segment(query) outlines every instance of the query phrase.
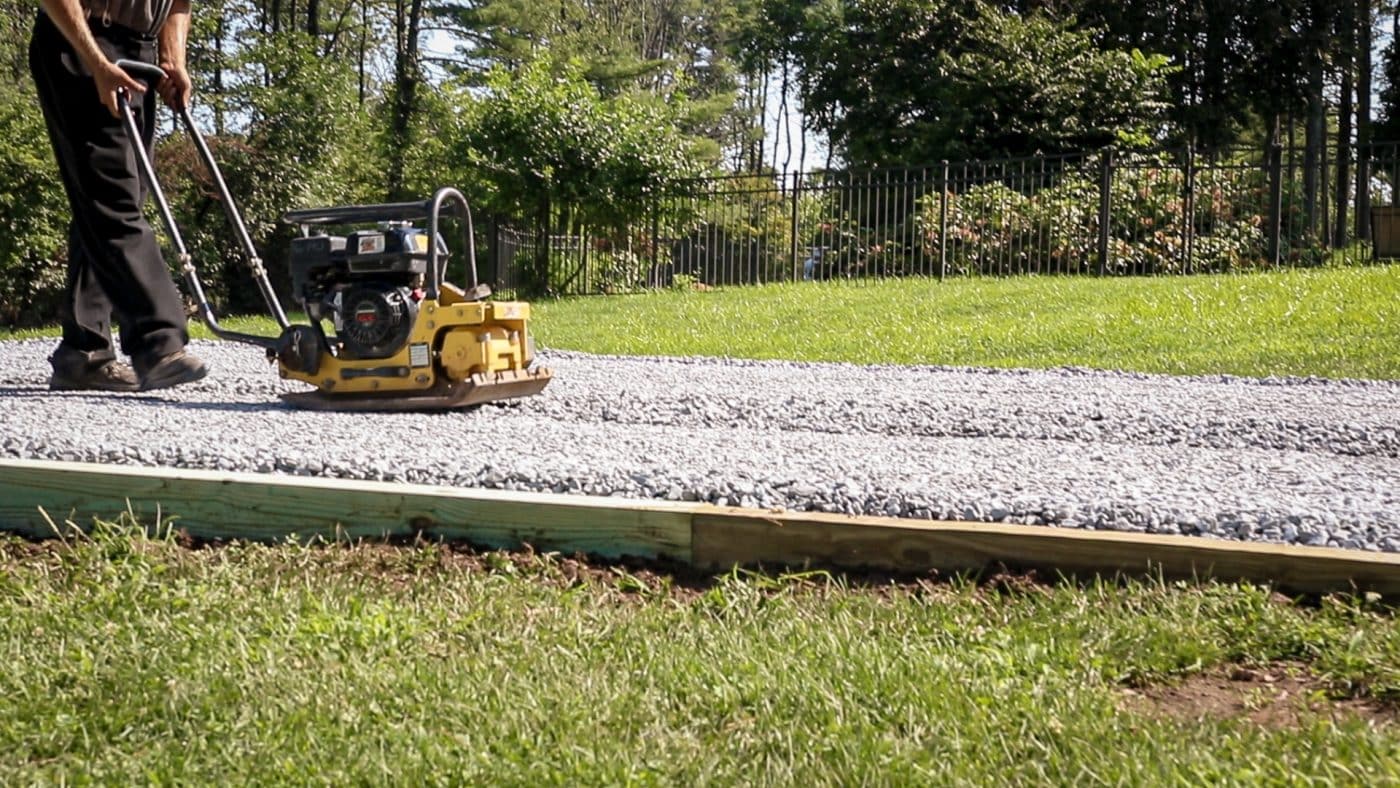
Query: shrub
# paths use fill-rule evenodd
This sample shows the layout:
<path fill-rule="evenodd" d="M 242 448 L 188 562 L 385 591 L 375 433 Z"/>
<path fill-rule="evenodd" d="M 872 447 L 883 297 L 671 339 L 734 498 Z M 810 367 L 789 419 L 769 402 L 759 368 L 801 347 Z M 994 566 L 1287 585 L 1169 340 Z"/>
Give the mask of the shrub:
<path fill-rule="evenodd" d="M 1108 273 L 1154 274 L 1212 270 L 1231 270 L 1261 265 L 1266 252 L 1265 239 L 1267 184 L 1262 168 L 1239 160 L 1197 170 L 1193 208 L 1187 218 L 1184 169 L 1165 154 L 1133 154 L 1119 160 L 1110 187 L 1108 241 Z M 1092 163 L 1062 173 L 1051 186 L 1028 194 L 997 180 L 943 196 L 947 206 L 946 239 L 939 224 L 940 196 L 936 193 L 922 197 L 917 217 L 926 254 L 937 255 L 941 245 L 947 244 L 949 273 L 1015 273 L 1042 269 L 1065 273 L 1093 272 L 1098 266 L 1100 186 L 1097 165 Z M 1189 261 L 1187 255 L 1188 228 L 1191 241 Z"/>
<path fill-rule="evenodd" d="M 7 141 L 0 149 L 0 182 L 6 185 L 0 192 L 0 323 L 9 326 L 28 326 L 55 321 L 63 297 L 69 211 L 37 99 L 26 82 L 15 95 L 0 104 L 0 138 Z"/>
<path fill-rule="evenodd" d="M 609 294 L 639 291 L 647 286 L 647 278 L 650 267 L 649 261 L 644 260 L 632 251 L 625 249 L 616 249 L 609 251 L 595 252 L 590 263 L 598 273 L 598 288 L 601 293 Z"/>
<path fill-rule="evenodd" d="M 496 69 L 488 76 L 486 95 L 461 85 L 452 89 L 461 109 L 456 121 L 458 158 L 481 177 L 480 188 L 484 206 L 500 215 L 522 217 L 535 224 L 535 232 L 558 232 L 561 228 L 542 225 L 559 222 L 567 234 L 577 227 L 595 228 L 613 245 L 625 245 L 629 226 L 646 220 L 659 200 L 682 193 L 687 182 L 703 170 L 703 155 L 696 142 L 679 131 L 689 103 L 678 93 L 667 102 L 634 93 L 605 97 L 586 78 L 580 65 L 541 58 L 516 70 Z M 522 285 L 527 292 L 540 293 L 564 289 L 560 281 L 542 279 L 538 264 L 522 269 Z M 611 263 L 615 280 L 621 270 L 632 266 Z"/>

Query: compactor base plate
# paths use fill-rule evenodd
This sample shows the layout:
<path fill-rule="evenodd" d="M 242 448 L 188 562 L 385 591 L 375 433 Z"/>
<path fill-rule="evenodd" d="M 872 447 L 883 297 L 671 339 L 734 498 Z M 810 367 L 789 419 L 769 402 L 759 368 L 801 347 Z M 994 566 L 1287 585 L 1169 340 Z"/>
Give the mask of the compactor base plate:
<path fill-rule="evenodd" d="M 295 409 L 347 412 L 422 412 L 461 409 L 487 403 L 534 395 L 542 391 L 553 377 L 549 368 L 541 368 L 476 374 L 462 381 L 445 381 L 430 389 L 419 391 L 393 391 L 347 394 L 332 394 L 321 389 L 283 394 L 281 399 Z"/>

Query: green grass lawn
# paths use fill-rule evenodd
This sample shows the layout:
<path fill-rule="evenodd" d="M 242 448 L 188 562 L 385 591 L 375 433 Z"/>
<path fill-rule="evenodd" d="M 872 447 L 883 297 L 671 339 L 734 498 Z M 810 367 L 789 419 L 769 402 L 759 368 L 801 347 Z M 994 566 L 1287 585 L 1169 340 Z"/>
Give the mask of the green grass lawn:
<path fill-rule="evenodd" d="M 1009 367 L 1077 366 L 1179 374 L 1284 375 L 1400 379 L 1400 265 L 1293 270 L 1251 275 L 1100 279 L 1091 277 L 861 281 L 655 292 L 640 295 L 537 300 L 533 327 L 541 346 L 608 354 L 705 355 L 768 359 Z M 252 317 L 226 320 L 229 327 L 268 334 L 276 333 L 271 319 Z M 51 330 L 0 332 L 0 338 L 57 335 Z M 208 338 L 208 331 L 195 324 L 193 335 Z"/>
<path fill-rule="evenodd" d="M 1079 366 L 1181 374 L 1305 375 L 1400 379 L 1400 265 L 1363 268 L 1333 268 L 1250 275 L 1098 279 L 1089 277 L 925 280 L 784 285 L 546 301 L 536 304 L 536 334 L 544 346 L 617 354 L 709 355 L 776 359 L 1012 367 Z"/>
<path fill-rule="evenodd" d="M 1385 783 L 1400 771 L 1400 727 L 1392 704 L 1400 694 L 1400 632 L 1392 615 L 1356 599 L 1297 605 L 1256 587 L 1181 584 L 985 585 L 956 581 L 864 586 L 823 576 L 686 578 L 618 568 L 588 568 L 558 557 L 464 555 L 439 548 L 253 546 L 195 550 L 116 531 L 67 547 L 0 540 L 0 780 L 5 784 L 83 782 L 507 784 L 1050 784 Z M 1278 665 L 1312 676 L 1307 693 L 1276 702 L 1302 711 L 1279 719 L 1250 717 L 1274 704 L 1268 682 L 1241 683 L 1241 710 L 1218 710 L 1188 697 L 1157 704 L 1155 689 L 1225 664 Z M 1339 707 L 1334 695 L 1380 699 Z"/>

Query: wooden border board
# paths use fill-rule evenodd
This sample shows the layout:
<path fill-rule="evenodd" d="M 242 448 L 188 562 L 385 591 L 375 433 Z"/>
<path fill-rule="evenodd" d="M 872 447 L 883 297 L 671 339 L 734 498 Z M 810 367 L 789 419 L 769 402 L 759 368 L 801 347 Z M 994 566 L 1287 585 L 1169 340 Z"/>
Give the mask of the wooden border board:
<path fill-rule="evenodd" d="M 162 517 L 174 516 L 173 526 L 199 538 L 280 541 L 290 538 L 356 539 L 422 535 L 495 547 L 513 547 L 528 543 L 542 549 L 591 553 L 611 557 L 630 555 L 690 560 L 691 506 L 651 500 L 624 506 L 609 498 L 470 489 L 262 474 L 38 461 L 0 460 L 0 528 L 35 537 L 54 536 L 53 522 L 89 526 L 94 518 L 113 519 L 129 509 L 141 523 L 153 525 Z"/>
<path fill-rule="evenodd" d="M 422 535 L 495 547 L 517 547 L 526 542 L 543 550 L 672 559 L 708 570 L 726 570 L 736 565 L 874 569 L 914 573 L 974 571 L 997 565 L 1077 576 L 1160 575 L 1167 578 L 1211 578 L 1269 583 L 1291 592 L 1371 591 L 1400 596 L 1400 554 L 1051 527 L 929 521 L 716 507 L 707 504 L 470 489 L 257 474 L 0 459 L 0 529 L 41 537 L 53 534 L 49 520 L 87 525 L 95 517 L 112 518 L 129 509 L 143 522 L 154 523 L 158 516 L 176 515 L 175 526 L 201 538 L 276 540 L 317 536 L 334 539 Z"/>

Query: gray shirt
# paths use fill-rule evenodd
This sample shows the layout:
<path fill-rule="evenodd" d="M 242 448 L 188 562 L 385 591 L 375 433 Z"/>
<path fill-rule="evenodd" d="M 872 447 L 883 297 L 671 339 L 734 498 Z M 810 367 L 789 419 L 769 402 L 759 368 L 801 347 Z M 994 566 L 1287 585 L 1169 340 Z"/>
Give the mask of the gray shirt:
<path fill-rule="evenodd" d="M 155 35 L 163 25 L 170 11 L 174 0 L 81 0 L 81 4 L 91 23 L 95 26 L 118 25 L 138 33 L 149 35 Z"/>

